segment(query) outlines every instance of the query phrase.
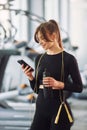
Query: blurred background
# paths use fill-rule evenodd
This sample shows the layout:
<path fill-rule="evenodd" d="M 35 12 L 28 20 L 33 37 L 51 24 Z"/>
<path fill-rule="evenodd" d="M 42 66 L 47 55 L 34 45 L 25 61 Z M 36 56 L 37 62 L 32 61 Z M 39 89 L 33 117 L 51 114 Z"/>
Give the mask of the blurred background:
<path fill-rule="evenodd" d="M 33 38 L 36 27 L 42 22 L 47 21 L 51 19 L 55 19 L 58 23 L 60 27 L 63 45 L 65 49 L 76 57 L 78 62 L 79 67 L 83 83 L 84 88 L 82 93 L 67 93 L 66 95 L 71 106 L 75 121 L 74 125 L 72 126 L 71 130 L 86 130 L 87 128 L 87 91 L 87 62 L 86 58 L 87 52 L 86 48 L 87 36 L 87 0 L 0 0 L 0 130 L 28 130 L 31 124 L 34 115 L 35 109 L 35 103 L 37 95 L 33 91 L 26 76 L 24 74 L 20 66 L 16 61 L 20 59 L 24 59 L 28 63 L 34 68 L 34 61 L 36 56 L 41 53 L 45 53 L 41 46 L 36 43 Z"/>

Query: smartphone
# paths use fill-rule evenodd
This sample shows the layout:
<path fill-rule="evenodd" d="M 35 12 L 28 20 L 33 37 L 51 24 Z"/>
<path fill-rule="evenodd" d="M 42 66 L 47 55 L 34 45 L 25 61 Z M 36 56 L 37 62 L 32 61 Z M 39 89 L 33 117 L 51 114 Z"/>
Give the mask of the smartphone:
<path fill-rule="evenodd" d="M 30 69 L 31 67 L 30 71 L 34 71 L 34 69 L 28 64 L 23 60 L 18 60 L 17 62 L 22 65 L 23 63 L 24 67 L 28 66 Z"/>

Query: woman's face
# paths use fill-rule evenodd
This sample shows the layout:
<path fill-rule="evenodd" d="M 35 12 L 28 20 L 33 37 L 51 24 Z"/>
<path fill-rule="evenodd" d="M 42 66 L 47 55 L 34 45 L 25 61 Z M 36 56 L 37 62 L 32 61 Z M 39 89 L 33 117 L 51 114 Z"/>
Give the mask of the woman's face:
<path fill-rule="evenodd" d="M 52 37 L 53 36 L 48 35 L 48 36 L 51 41 L 47 41 L 41 34 L 42 33 L 38 32 L 38 36 L 39 44 L 42 46 L 44 50 L 48 50 L 49 49 L 54 45 L 54 41 Z"/>

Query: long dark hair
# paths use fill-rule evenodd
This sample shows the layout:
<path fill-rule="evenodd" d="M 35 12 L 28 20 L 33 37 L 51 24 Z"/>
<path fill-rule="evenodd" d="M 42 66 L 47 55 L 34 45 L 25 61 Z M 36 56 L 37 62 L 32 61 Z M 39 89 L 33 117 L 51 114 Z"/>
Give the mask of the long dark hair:
<path fill-rule="evenodd" d="M 38 43 L 39 43 L 38 34 L 38 32 L 40 32 L 44 39 L 49 42 L 51 41 L 47 34 L 47 32 L 50 36 L 51 35 L 55 32 L 57 34 L 58 38 L 58 42 L 60 47 L 63 48 L 62 43 L 60 32 L 59 26 L 58 25 L 56 21 L 54 20 L 50 20 L 47 22 L 41 23 L 36 29 L 34 36 L 35 41 Z"/>

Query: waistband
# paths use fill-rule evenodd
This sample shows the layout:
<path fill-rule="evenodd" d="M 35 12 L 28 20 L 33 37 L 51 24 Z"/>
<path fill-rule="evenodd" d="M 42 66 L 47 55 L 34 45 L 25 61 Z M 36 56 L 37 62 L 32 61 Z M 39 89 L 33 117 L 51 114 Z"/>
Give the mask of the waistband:
<path fill-rule="evenodd" d="M 44 89 L 44 86 L 42 85 L 39 86 L 40 89 Z"/>
<path fill-rule="evenodd" d="M 44 89 L 44 87 L 45 86 L 41 85 L 40 84 L 39 89 Z M 52 90 L 57 90 L 59 89 L 52 88 Z"/>
<path fill-rule="evenodd" d="M 58 99 L 60 97 L 59 90 L 57 89 L 52 89 L 53 97 Z M 42 85 L 40 85 L 39 88 L 39 92 L 42 93 L 43 93 L 44 86 Z"/>

